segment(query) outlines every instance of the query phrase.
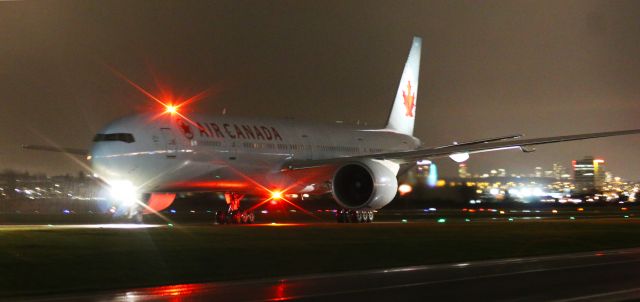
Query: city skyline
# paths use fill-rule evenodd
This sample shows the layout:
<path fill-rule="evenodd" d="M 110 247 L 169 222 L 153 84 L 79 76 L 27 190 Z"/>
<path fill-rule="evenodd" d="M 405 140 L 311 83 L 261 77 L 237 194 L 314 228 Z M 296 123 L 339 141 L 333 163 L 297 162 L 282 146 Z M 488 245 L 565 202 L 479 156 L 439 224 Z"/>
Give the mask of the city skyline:
<path fill-rule="evenodd" d="M 336 2 L 328 3 L 297 2 L 282 5 L 260 2 L 172 2 L 161 5 L 145 2 L 85 2 L 63 3 L 41 2 L 2 2 L 0 8 L 0 71 L 0 167 L 56 173 L 75 172 L 81 167 L 65 155 L 21 151 L 21 144 L 54 144 L 66 147 L 89 148 L 94 134 L 110 120 L 136 112 L 158 109 L 147 99 L 114 73 L 114 69 L 154 93 L 166 92 L 181 97 L 209 89 L 210 95 L 188 108 L 193 112 L 224 112 L 237 116 L 291 117 L 330 123 L 337 121 L 383 126 L 406 52 L 407 41 L 414 35 L 422 36 L 425 50 L 416 109 L 416 135 L 429 147 L 482 138 L 521 133 L 528 138 L 638 128 L 640 84 L 640 19 L 627 12 L 640 11 L 639 2 L 619 2 L 615 5 L 596 1 L 531 2 L 523 1 L 464 4 L 460 2 L 413 2 L 409 11 L 405 2 L 368 1 L 365 11 L 361 2 Z M 532 155 L 514 151 L 472 155 L 469 163 L 483 169 L 498 167 L 516 171 L 525 169 L 530 161 L 546 166 L 592 154 L 609 159 L 611 170 L 628 179 L 640 179 L 638 152 L 640 137 L 633 136 L 541 146 Z M 457 164 L 448 159 L 436 160 L 442 175 L 456 175 Z"/>

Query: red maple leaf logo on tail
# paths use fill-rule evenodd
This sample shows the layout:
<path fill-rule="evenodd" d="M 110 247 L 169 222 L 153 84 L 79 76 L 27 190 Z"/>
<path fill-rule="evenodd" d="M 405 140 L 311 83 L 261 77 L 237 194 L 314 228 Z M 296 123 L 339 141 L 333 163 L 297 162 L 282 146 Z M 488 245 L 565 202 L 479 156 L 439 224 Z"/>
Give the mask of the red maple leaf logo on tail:
<path fill-rule="evenodd" d="M 415 91 L 412 95 L 411 92 L 411 85 L 409 80 L 407 86 L 407 92 L 403 91 L 404 104 L 406 111 L 406 116 L 412 117 L 414 116 L 413 111 L 415 107 Z"/>

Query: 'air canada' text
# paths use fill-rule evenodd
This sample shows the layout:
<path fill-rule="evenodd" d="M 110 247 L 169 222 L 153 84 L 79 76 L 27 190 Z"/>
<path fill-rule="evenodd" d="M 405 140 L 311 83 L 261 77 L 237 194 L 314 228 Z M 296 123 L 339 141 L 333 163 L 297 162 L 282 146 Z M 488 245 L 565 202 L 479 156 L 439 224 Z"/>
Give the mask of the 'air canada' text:
<path fill-rule="evenodd" d="M 220 125 L 212 122 L 203 122 L 205 123 L 196 122 L 199 132 L 200 137 L 208 137 L 223 138 L 228 137 L 232 139 L 243 139 L 266 140 L 270 141 L 273 140 L 277 140 L 282 141 L 283 139 L 275 127 L 260 126 L 252 125 L 241 125 L 225 123 Z"/>

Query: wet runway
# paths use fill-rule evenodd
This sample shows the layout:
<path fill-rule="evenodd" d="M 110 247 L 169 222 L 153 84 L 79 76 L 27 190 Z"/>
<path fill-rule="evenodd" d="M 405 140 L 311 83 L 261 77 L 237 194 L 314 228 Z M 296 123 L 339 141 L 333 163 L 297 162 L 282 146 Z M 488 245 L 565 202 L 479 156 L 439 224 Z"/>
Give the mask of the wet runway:
<path fill-rule="evenodd" d="M 417 301 L 436 300 L 563 301 L 610 301 L 640 299 L 640 248 L 537 257 L 397 268 L 390 269 L 314 275 L 277 279 L 268 279 L 251 281 L 187 284 L 107 292 L 91 293 L 44 298 L 40 297 L 25 301 L 283 301 L 287 300 L 318 301 Z"/>

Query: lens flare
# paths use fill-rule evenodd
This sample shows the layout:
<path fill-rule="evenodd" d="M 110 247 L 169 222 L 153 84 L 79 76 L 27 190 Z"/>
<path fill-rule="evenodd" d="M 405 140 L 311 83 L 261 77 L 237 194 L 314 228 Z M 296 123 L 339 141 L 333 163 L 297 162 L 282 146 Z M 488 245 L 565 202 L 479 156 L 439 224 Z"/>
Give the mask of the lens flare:
<path fill-rule="evenodd" d="M 151 120 L 154 120 L 164 115 L 174 116 L 176 115 L 183 119 L 194 126 L 198 127 L 198 125 L 190 119 L 184 115 L 185 110 L 183 110 L 185 106 L 201 100 L 207 97 L 211 94 L 217 94 L 221 89 L 219 86 L 215 85 L 199 92 L 187 98 L 173 96 L 173 93 L 161 85 L 156 78 L 156 83 L 161 92 L 161 97 L 153 94 L 127 77 L 122 73 L 112 67 L 107 65 L 107 68 L 111 70 L 115 75 L 123 80 L 151 100 L 161 105 L 163 110 L 158 114 L 152 117 Z"/>
<path fill-rule="evenodd" d="M 177 113 L 177 107 L 173 105 L 166 105 L 165 113 L 173 114 Z"/>
<path fill-rule="evenodd" d="M 271 192 L 271 199 L 276 200 L 278 200 L 282 199 L 283 195 L 281 191 L 277 190 Z"/>

